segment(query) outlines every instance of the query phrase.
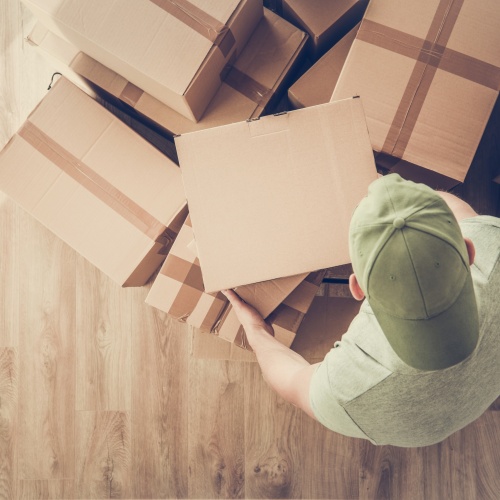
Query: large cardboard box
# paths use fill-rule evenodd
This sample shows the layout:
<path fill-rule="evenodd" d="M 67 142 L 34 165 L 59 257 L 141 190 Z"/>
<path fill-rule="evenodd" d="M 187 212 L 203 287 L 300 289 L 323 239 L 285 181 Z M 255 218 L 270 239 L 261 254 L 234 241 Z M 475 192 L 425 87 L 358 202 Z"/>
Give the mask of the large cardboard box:
<path fill-rule="evenodd" d="M 263 14 L 263 6 L 261 0 L 207 0 L 197 4 L 184 0 L 130 0 L 124 3 L 108 0 L 22 0 L 51 31 L 67 40 L 79 49 L 181 114 L 194 121 L 199 120 L 221 83 L 221 73 L 232 56 L 240 53 Z"/>
<path fill-rule="evenodd" d="M 196 123 L 183 116 L 132 84 L 124 78 L 112 71 L 38 24 L 28 38 L 41 52 L 59 60 L 67 66 L 63 73 L 69 73 L 90 82 L 132 108 L 147 120 L 151 120 L 161 127 L 172 136 L 188 132 L 236 122 L 260 116 L 278 97 L 290 73 L 300 59 L 307 37 L 305 33 L 270 11 L 264 8 L 264 15 L 244 49 L 228 68 L 221 86 L 210 103 L 201 120 Z"/>
<path fill-rule="evenodd" d="M 379 153 L 376 162 L 407 177 L 420 179 L 427 172 L 435 172 L 457 183 L 464 180 L 497 97 L 500 86 L 500 4 L 497 0 L 460 1 L 430 0 L 423 2 L 404 0 L 395 3 L 382 0 L 371 0 L 332 96 L 332 101 L 356 94 L 362 96 L 373 149 Z"/>
<path fill-rule="evenodd" d="M 330 102 L 333 91 L 359 27 L 359 23 L 322 57 L 288 89 L 288 98 L 293 108 L 297 109 L 326 103 Z"/>
<path fill-rule="evenodd" d="M 275 310 L 267 319 L 268 323 L 273 327 L 275 336 L 279 341 L 289 347 L 294 344 L 295 335 L 299 330 L 316 295 L 319 291 L 324 271 L 310 273 L 288 297 Z M 232 343 L 227 342 L 217 335 L 208 334 L 198 330 L 192 330 L 192 353 L 194 357 L 207 359 L 225 359 L 241 361 L 256 361 L 255 355 L 251 350 L 242 327 L 237 321 L 234 312 L 230 308 L 231 324 L 236 322 L 238 326 L 237 335 Z"/>
<path fill-rule="evenodd" d="M 181 229 L 173 246 L 152 286 L 145 302 L 169 314 L 178 320 L 185 321 L 192 326 L 203 331 L 215 333 L 226 340 L 233 342 L 240 336 L 239 330 L 241 325 L 231 311 L 228 301 L 222 293 L 205 293 L 199 262 L 189 245 L 192 241 L 193 233 L 189 216 Z M 236 288 L 236 292 L 248 303 L 257 309 L 266 318 L 307 278 L 307 273 L 275 280 L 248 285 Z M 304 308 L 303 304 L 297 303 L 295 309 L 300 310 Z"/>
<path fill-rule="evenodd" d="M 355 26 L 361 20 L 369 0 L 282 0 L 282 7 L 283 17 L 296 25 L 308 33 L 310 37 L 309 43 L 312 59 L 315 60 L 326 52 Z"/>
<path fill-rule="evenodd" d="M 82 91 L 62 77 L 52 88 L 0 154 L 0 188 L 43 224 L 119 284 L 126 286 L 142 286 L 161 264 L 187 214 L 187 209 L 180 172 L 177 166 Z"/>
<path fill-rule="evenodd" d="M 369 185 L 377 176 L 360 98 L 341 101 L 239 123 L 181 135 L 175 139 L 206 291 L 210 292 L 349 263 L 348 240 L 348 227 L 353 210 L 366 193 Z"/>
<path fill-rule="evenodd" d="M 76 57 L 71 66 L 73 70 L 107 92 L 131 106 L 139 113 L 162 127 L 172 136 L 258 117 L 274 104 L 293 69 L 300 60 L 307 38 L 306 34 L 265 8 L 264 15 L 243 51 L 226 69 L 222 84 L 207 108 L 201 120 L 196 123 L 186 118 L 148 94 L 143 92 L 98 63 L 83 54 Z"/>

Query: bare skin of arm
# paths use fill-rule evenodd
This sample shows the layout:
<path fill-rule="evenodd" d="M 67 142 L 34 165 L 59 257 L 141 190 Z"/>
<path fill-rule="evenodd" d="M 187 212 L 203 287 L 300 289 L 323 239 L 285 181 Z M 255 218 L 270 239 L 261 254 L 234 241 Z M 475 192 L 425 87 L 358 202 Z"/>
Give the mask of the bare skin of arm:
<path fill-rule="evenodd" d="M 248 341 L 255 353 L 264 378 L 269 385 L 285 400 L 300 408 L 310 416 L 314 417 L 309 401 L 309 385 L 316 366 L 309 363 L 301 356 L 285 346 L 275 339 L 273 330 L 256 310 L 245 302 L 232 290 L 222 291 L 230 301 L 238 317 L 244 328 Z"/>

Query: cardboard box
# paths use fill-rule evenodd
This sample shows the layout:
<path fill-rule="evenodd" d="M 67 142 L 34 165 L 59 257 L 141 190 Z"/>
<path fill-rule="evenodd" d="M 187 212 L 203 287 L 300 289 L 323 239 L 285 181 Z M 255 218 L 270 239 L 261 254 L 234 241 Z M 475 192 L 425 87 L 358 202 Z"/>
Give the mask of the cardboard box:
<path fill-rule="evenodd" d="M 91 84 L 84 78 L 68 68 L 72 61 L 79 52 L 79 50 L 68 42 L 53 34 L 38 21 L 26 39 L 29 44 L 37 49 L 37 50 L 51 65 L 54 69 L 62 74 L 69 80 L 83 90 L 94 99 L 96 94 Z"/>
<path fill-rule="evenodd" d="M 190 218 L 188 217 L 151 288 L 145 302 L 165 312 L 179 320 L 185 321 L 192 326 L 208 332 L 216 333 L 226 340 L 232 342 L 236 339 L 240 325 L 230 312 L 228 301 L 222 293 L 205 293 L 198 259 L 189 246 L 192 241 L 193 235 Z M 257 309 L 266 318 L 308 275 L 304 274 L 271 281 L 253 284 L 237 288 L 236 292 L 248 303 Z"/>
<path fill-rule="evenodd" d="M 319 289 L 324 271 L 320 271 L 309 275 L 286 299 L 272 314 L 268 319 L 275 332 L 275 337 L 287 346 L 293 345 L 294 338 Z M 256 361 L 255 354 L 251 351 L 243 329 L 240 324 L 235 341 L 231 343 L 227 342 L 218 336 L 205 333 L 198 330 L 192 330 L 192 355 L 197 358 L 210 359 L 225 359 L 241 361 Z M 234 317 L 234 312 L 229 313 Z"/>
<path fill-rule="evenodd" d="M 68 80 L 61 77 L 0 154 L 0 189 L 68 244 L 120 285 L 127 286 L 142 286 L 161 264 L 187 214 L 187 209 L 180 172 L 177 166 Z"/>
<path fill-rule="evenodd" d="M 289 88 L 288 93 L 288 98 L 292 108 L 297 109 L 322 104 L 330 102 L 331 97 L 337 81 L 357 32 L 360 24 L 358 24 L 336 44 Z"/>
<path fill-rule="evenodd" d="M 183 135 L 175 138 L 206 291 L 210 292 L 349 263 L 348 240 L 348 227 L 353 210 L 366 193 L 369 185 L 377 176 L 360 98 L 337 102 Z"/>
<path fill-rule="evenodd" d="M 327 353 L 334 347 L 335 342 L 341 340 L 342 335 L 347 331 L 350 324 L 359 311 L 361 303 L 351 298 L 339 298 L 331 295 L 332 286 L 323 283 L 320 294 L 316 296 L 298 331 L 291 348 L 300 354 L 311 363 L 316 363 L 322 361 Z"/>
<path fill-rule="evenodd" d="M 66 39 L 79 49 L 189 119 L 196 121 L 200 119 L 206 107 L 215 94 L 221 82 L 221 73 L 233 54 L 240 53 L 264 13 L 261 0 L 205 0 L 202 7 L 186 0 L 173 2 L 166 0 L 134 0 L 126 2 L 107 0 L 23 0 L 24 4 L 54 33 Z"/>
<path fill-rule="evenodd" d="M 65 75 L 72 74 L 91 83 L 132 108 L 146 120 L 150 120 L 161 127 L 171 136 L 244 120 L 260 116 L 279 96 L 288 76 L 301 56 L 307 38 L 306 34 L 272 12 L 264 8 L 264 15 L 242 52 L 227 71 L 221 86 L 207 108 L 201 120 L 196 123 L 188 119 L 135 86 L 113 71 L 91 58 L 38 24 L 29 36 L 30 40 L 42 53 L 52 55 L 52 59 L 58 59 L 67 68 L 60 71 Z"/>
<path fill-rule="evenodd" d="M 474 2 L 434 0 L 423 3 L 403 0 L 395 4 L 379 0 L 372 0 L 368 8 L 332 96 L 332 100 L 342 99 L 354 93 L 362 97 L 373 148 L 379 154 L 376 161 L 389 170 L 396 171 L 413 180 L 425 179 L 430 171 L 436 176 L 430 183 L 435 188 L 439 174 L 455 184 L 464 180 L 497 97 L 500 86 L 500 3 L 495 0 L 481 0 Z"/>
<path fill-rule="evenodd" d="M 283 17 L 308 33 L 310 37 L 309 46 L 312 59 L 315 60 L 326 52 L 352 29 L 361 20 L 369 0 L 282 0 Z"/>

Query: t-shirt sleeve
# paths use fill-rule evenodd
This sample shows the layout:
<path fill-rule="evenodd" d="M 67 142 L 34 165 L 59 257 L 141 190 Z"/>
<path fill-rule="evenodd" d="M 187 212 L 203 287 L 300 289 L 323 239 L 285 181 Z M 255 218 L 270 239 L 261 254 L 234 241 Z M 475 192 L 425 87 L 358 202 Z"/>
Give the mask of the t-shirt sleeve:
<path fill-rule="evenodd" d="M 366 336 L 373 336 L 373 320 L 372 315 L 367 314 L 362 306 L 361 311 L 351 324 L 347 332 L 343 336 L 341 341 L 328 353 L 323 361 L 317 368 L 312 377 L 310 387 L 310 405 L 318 421 L 331 430 L 347 436 L 367 439 L 375 443 L 364 431 L 350 415 L 346 409 L 349 403 L 358 398 L 390 376 L 392 372 L 359 346 L 360 339 Z M 371 409 L 367 407 L 366 411 L 369 415 Z"/>
<path fill-rule="evenodd" d="M 341 347 L 337 347 L 329 353 L 325 359 L 318 367 L 312 377 L 310 388 L 310 404 L 316 418 L 323 425 L 331 430 L 349 437 L 355 437 L 369 439 L 357 425 L 353 421 L 340 404 L 332 392 L 329 376 L 328 366 L 330 361 L 335 363 L 335 351 Z M 332 359 L 326 359 L 330 356 Z"/>

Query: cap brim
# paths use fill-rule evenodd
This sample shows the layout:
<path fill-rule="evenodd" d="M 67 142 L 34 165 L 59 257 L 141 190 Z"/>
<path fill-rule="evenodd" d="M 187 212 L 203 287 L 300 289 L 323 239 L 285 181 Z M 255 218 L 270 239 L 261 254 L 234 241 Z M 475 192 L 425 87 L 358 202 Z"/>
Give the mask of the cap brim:
<path fill-rule="evenodd" d="M 453 305 L 442 313 L 432 318 L 423 320 L 406 320 L 392 316 L 372 306 L 373 311 L 384 333 L 395 352 L 405 363 L 415 368 L 423 370 L 440 370 L 454 365 L 466 359 L 473 351 L 477 344 L 479 333 L 479 324 L 477 308 L 472 279 L 469 271 L 461 293 Z"/>

